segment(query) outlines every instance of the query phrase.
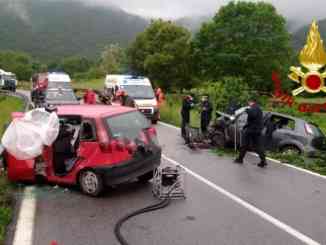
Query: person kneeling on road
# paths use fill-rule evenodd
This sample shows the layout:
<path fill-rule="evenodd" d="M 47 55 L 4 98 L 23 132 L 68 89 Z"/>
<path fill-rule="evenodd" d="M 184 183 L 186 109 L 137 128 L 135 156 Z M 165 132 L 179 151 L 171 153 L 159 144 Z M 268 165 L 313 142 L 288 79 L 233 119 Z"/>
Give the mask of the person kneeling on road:
<path fill-rule="evenodd" d="M 182 137 L 186 140 L 186 143 L 189 143 L 187 138 L 186 131 L 186 126 L 189 125 L 190 121 L 190 111 L 193 107 L 194 105 L 192 96 L 188 95 L 186 96 L 185 96 L 182 103 L 181 116 L 182 119 L 181 132 Z"/>
<path fill-rule="evenodd" d="M 255 99 L 251 99 L 248 101 L 249 107 L 246 111 L 247 115 L 248 113 L 247 123 L 244 127 L 242 142 L 242 146 L 240 148 L 240 153 L 238 157 L 235 161 L 235 163 L 242 164 L 245 156 L 247 152 L 250 148 L 251 145 L 259 155 L 261 162 L 257 165 L 260 167 L 264 167 L 267 165 L 264 150 L 261 144 L 261 132 L 263 128 L 263 113 L 261 109 L 257 103 Z"/>

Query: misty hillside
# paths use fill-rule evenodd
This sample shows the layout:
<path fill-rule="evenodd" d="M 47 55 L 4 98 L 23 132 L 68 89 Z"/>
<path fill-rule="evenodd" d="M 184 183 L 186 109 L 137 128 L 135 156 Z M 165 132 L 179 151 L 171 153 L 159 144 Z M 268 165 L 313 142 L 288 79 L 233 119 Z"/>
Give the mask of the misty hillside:
<path fill-rule="evenodd" d="M 292 35 L 293 47 L 294 45 L 295 50 L 301 50 L 305 44 L 310 26 L 311 25 L 307 25 L 301 28 Z M 325 43 L 326 45 L 326 19 L 324 19 L 318 22 L 319 28 L 320 33 L 323 40 L 324 40 L 324 45 L 326 49 Z"/>
<path fill-rule="evenodd" d="M 176 24 L 180 25 L 190 30 L 190 31 L 194 33 L 200 30 L 201 26 L 204 22 L 207 22 L 211 20 L 212 18 L 213 17 L 208 15 L 206 16 L 201 16 L 187 17 L 181 18 L 177 20 L 176 19 Z"/>
<path fill-rule="evenodd" d="M 60 0 L 56 1 L 30 0 L 26 6 L 21 5 L 13 9 L 0 8 L 0 50 L 4 49 L 21 50 L 29 53 L 36 57 L 47 60 L 64 56 L 77 55 L 84 55 L 90 57 L 95 57 L 105 45 L 115 42 L 125 46 L 134 38 L 136 34 L 144 30 L 148 23 L 148 21 L 140 17 L 129 14 L 115 7 L 109 8 L 87 6 L 73 1 Z"/>

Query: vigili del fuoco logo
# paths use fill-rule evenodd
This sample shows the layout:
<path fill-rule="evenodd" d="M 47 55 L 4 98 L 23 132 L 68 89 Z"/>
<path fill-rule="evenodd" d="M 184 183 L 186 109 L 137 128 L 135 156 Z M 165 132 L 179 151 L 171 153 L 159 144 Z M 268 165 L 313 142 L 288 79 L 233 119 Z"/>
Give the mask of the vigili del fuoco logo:
<path fill-rule="evenodd" d="M 291 72 L 288 76 L 290 79 L 298 84 L 298 88 L 297 88 L 292 91 L 292 96 L 282 92 L 281 85 L 281 81 L 278 76 L 278 74 L 274 72 L 272 76 L 272 79 L 274 83 L 274 97 L 278 98 L 289 105 L 289 106 L 293 106 L 294 102 L 294 97 L 300 94 L 305 91 L 305 92 L 313 94 L 322 93 L 326 93 L 325 79 L 326 77 L 326 54 L 322 40 L 319 32 L 317 23 L 314 21 L 311 26 L 307 39 L 307 43 L 301 51 L 299 57 L 300 62 L 302 66 L 300 67 L 290 67 L 290 72 Z M 322 104 L 300 103 L 298 109 L 302 112 L 326 112 L 326 103 Z"/>

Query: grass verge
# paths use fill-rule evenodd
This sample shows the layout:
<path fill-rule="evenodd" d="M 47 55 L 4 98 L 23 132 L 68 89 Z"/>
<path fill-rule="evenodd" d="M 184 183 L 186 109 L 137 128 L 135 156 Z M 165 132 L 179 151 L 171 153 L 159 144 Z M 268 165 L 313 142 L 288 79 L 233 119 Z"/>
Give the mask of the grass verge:
<path fill-rule="evenodd" d="M 12 216 L 12 194 L 13 187 L 9 184 L 5 175 L 5 172 L 0 169 L 0 245 L 2 245 L 4 242 L 6 230 L 7 225 L 10 223 Z M 0 106 L 1 110 L 0 115 L 0 137 L 3 133 L 4 124 L 8 122 L 10 118 L 10 113 L 14 111 L 18 111 L 22 109 L 23 103 L 19 98 L 0 96 Z"/>
<path fill-rule="evenodd" d="M 91 79 L 89 80 L 84 80 L 74 81 L 73 80 L 72 85 L 74 89 L 103 89 L 104 87 L 104 79 Z"/>

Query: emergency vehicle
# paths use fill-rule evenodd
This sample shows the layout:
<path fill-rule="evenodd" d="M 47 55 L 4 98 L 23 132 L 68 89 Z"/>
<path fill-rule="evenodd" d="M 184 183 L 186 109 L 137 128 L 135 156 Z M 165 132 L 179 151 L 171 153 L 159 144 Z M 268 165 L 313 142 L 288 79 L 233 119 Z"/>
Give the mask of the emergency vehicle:
<path fill-rule="evenodd" d="M 0 88 L 5 90 L 9 90 L 14 92 L 16 91 L 17 81 L 16 76 L 15 74 L 11 72 L 7 72 L 1 69 L 0 70 Z"/>
<path fill-rule="evenodd" d="M 114 93 L 121 90 L 127 93 L 135 102 L 136 106 L 140 112 L 142 112 L 146 117 L 152 121 L 152 123 L 157 123 L 159 116 L 159 111 L 158 104 L 152 85 L 150 81 L 147 77 L 127 75 L 107 75 L 105 81 L 105 89 L 110 90 Z"/>

